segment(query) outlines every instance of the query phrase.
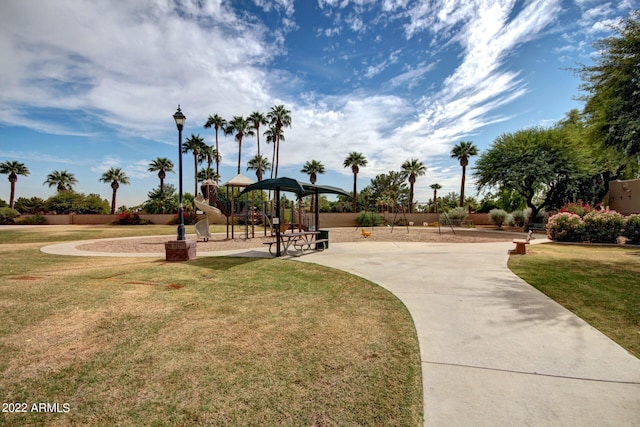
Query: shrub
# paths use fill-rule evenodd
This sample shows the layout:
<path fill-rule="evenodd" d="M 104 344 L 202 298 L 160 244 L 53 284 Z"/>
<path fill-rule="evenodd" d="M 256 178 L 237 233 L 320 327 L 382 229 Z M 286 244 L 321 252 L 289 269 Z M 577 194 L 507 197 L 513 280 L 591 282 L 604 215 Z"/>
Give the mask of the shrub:
<path fill-rule="evenodd" d="M 581 242 L 586 239 L 585 226 L 584 222 L 580 216 L 576 214 L 567 212 L 562 212 L 550 217 L 547 224 L 547 235 L 552 240 L 574 242 Z"/>
<path fill-rule="evenodd" d="M 527 222 L 531 212 L 529 208 L 528 210 L 517 210 L 513 211 L 510 215 L 511 215 L 513 221 L 513 225 L 517 226 L 518 227 L 523 227 L 526 222 Z"/>
<path fill-rule="evenodd" d="M 39 214 L 36 214 L 31 216 L 19 218 L 15 220 L 16 225 L 17 224 L 36 225 L 42 225 L 47 223 L 47 221 L 45 217 Z"/>
<path fill-rule="evenodd" d="M 1 207 L 0 210 L 0 224 L 14 224 L 14 219 L 18 217 L 19 216 L 19 212 L 15 210 L 8 207 Z"/>
<path fill-rule="evenodd" d="M 453 223 L 454 224 L 459 225 L 461 221 L 465 220 L 468 216 L 468 209 L 463 207 L 457 207 L 448 211 L 446 214 L 448 217 Z"/>
<path fill-rule="evenodd" d="M 631 215 L 625 220 L 623 235 L 628 239 L 627 243 L 634 244 L 640 244 L 640 215 Z"/>
<path fill-rule="evenodd" d="M 590 205 L 584 203 L 580 198 L 577 202 L 573 203 L 574 202 L 568 203 L 561 208 L 559 212 L 564 213 L 566 212 L 575 214 L 581 217 L 583 217 L 592 210 Z"/>
<path fill-rule="evenodd" d="M 45 202 L 47 211 L 54 212 L 58 214 L 68 214 L 72 212 L 79 214 L 108 214 L 110 211 L 110 206 L 108 202 L 96 194 L 92 194 L 86 195 L 82 193 L 77 193 L 73 191 L 62 191 L 51 197 Z"/>
<path fill-rule="evenodd" d="M 365 212 L 363 211 L 358 214 L 355 219 L 358 225 L 364 227 L 377 226 L 381 225 L 383 220 L 382 216 L 374 212 Z"/>
<path fill-rule="evenodd" d="M 198 215 L 192 212 L 186 212 L 186 210 L 183 214 L 184 224 L 187 225 L 192 225 L 197 223 L 198 219 Z M 176 215 L 170 220 L 168 224 L 171 225 L 175 225 L 179 224 L 179 215 L 180 214 Z M 239 218 L 235 216 L 234 220 L 234 224 L 239 224 Z"/>
<path fill-rule="evenodd" d="M 38 197 L 34 197 L 28 198 L 20 197 L 15 201 L 14 208 L 22 214 L 35 214 L 46 211 L 46 202 L 42 199 Z"/>
<path fill-rule="evenodd" d="M 507 219 L 508 215 L 509 214 L 505 211 L 501 209 L 492 209 L 489 213 L 489 219 L 492 224 L 496 226 L 496 228 L 500 229 Z"/>
<path fill-rule="evenodd" d="M 113 221 L 112 224 L 117 225 L 145 225 L 150 224 L 150 220 L 142 219 L 140 218 L 139 214 L 132 212 L 128 211 L 122 213 L 117 216 L 116 220 Z"/>
<path fill-rule="evenodd" d="M 615 211 L 591 211 L 583 216 L 584 225 L 587 238 L 592 242 L 597 243 L 616 243 L 619 236 L 622 235 L 622 231 L 624 226 L 624 217 Z"/>

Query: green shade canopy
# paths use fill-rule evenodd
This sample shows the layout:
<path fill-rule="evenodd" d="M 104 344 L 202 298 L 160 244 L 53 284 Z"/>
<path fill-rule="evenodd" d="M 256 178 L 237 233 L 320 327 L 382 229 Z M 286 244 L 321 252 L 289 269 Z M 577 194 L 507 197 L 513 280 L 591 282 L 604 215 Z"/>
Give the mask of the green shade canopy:
<path fill-rule="evenodd" d="M 295 179 L 284 177 L 279 178 L 262 180 L 248 186 L 239 194 L 241 195 L 250 191 L 257 190 L 274 190 L 278 189 L 281 191 L 293 192 L 300 198 L 318 193 L 321 194 L 336 194 L 351 197 L 351 194 L 339 188 L 330 186 L 317 185 L 301 182 Z"/>

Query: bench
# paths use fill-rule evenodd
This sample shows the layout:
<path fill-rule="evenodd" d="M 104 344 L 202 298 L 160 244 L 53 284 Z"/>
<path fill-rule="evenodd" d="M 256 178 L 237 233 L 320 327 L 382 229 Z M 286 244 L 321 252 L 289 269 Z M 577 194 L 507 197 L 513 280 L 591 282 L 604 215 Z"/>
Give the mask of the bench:
<path fill-rule="evenodd" d="M 527 223 L 524 228 L 525 228 L 525 231 L 543 232 L 546 233 L 546 228 L 545 224 L 541 223 Z"/>
<path fill-rule="evenodd" d="M 528 234 L 526 239 L 513 239 L 513 243 L 517 244 L 514 250 L 512 250 L 512 253 L 519 254 L 526 254 L 526 247 L 530 242 L 533 231 L 531 229 L 528 233 Z"/>
<path fill-rule="evenodd" d="M 305 248 L 307 249 L 311 249 L 311 245 L 315 245 L 315 250 L 323 250 L 327 248 L 329 240 L 327 239 L 307 240 L 301 239 L 294 242 L 293 246 L 301 252 L 300 255 L 304 253 Z"/>

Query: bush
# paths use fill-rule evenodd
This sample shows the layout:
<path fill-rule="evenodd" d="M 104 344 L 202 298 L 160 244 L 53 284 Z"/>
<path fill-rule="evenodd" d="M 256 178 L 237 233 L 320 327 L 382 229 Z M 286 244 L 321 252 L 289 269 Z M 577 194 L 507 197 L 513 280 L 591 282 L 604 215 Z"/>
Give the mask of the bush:
<path fill-rule="evenodd" d="M 623 235 L 628 239 L 627 243 L 632 244 L 640 244 L 640 215 L 632 215 L 627 217 L 625 222 L 624 227 Z"/>
<path fill-rule="evenodd" d="M 150 224 L 150 220 L 142 219 L 140 218 L 139 214 L 128 211 L 120 214 L 117 217 L 112 223 L 114 225 L 145 225 Z"/>
<path fill-rule="evenodd" d="M 526 210 L 517 210 L 513 211 L 510 215 L 511 215 L 513 221 L 513 225 L 519 227 L 523 227 L 526 222 L 528 222 L 528 219 L 532 210 L 528 209 Z"/>
<path fill-rule="evenodd" d="M 463 207 L 457 207 L 448 211 L 446 214 L 450 220 L 451 220 L 454 225 L 458 225 L 464 220 L 468 217 L 468 209 Z"/>
<path fill-rule="evenodd" d="M 14 224 L 14 219 L 18 217 L 19 216 L 19 212 L 15 210 L 8 207 L 1 207 L 0 210 L 0 224 L 6 225 L 9 224 Z"/>
<path fill-rule="evenodd" d="M 110 211 L 110 206 L 108 202 L 96 194 L 89 194 L 88 196 L 82 193 L 77 193 L 73 191 L 62 191 L 46 200 L 46 210 L 50 212 L 55 212 L 58 214 L 68 214 L 72 212 L 79 214 L 108 214 Z"/>
<path fill-rule="evenodd" d="M 577 214 L 566 212 L 562 212 L 550 217 L 547 224 L 547 234 L 550 240 L 573 242 L 581 242 L 586 240 L 585 224 L 581 217 Z"/>
<path fill-rule="evenodd" d="M 45 217 L 39 214 L 36 214 L 31 216 L 19 218 L 15 220 L 16 225 L 17 224 L 34 225 L 40 225 L 47 224 L 47 221 Z"/>
<path fill-rule="evenodd" d="M 14 208 L 22 214 L 35 214 L 46 211 L 46 204 L 44 200 L 38 197 L 34 197 L 28 198 L 20 197 L 15 201 Z"/>
<path fill-rule="evenodd" d="M 622 233 L 624 225 L 624 217 L 615 211 L 591 211 L 583 216 L 584 225 L 587 238 L 592 242 L 597 243 L 617 243 L 617 239 Z"/>
<path fill-rule="evenodd" d="M 500 229 L 507 219 L 508 215 L 509 214 L 505 211 L 501 209 L 492 209 L 489 213 L 489 219 L 492 224 L 496 226 L 496 228 Z"/>
<path fill-rule="evenodd" d="M 382 216 L 374 212 L 365 212 L 363 211 L 358 214 L 355 219 L 358 225 L 363 227 L 378 226 L 382 224 L 383 220 Z"/>
<path fill-rule="evenodd" d="M 583 203 L 583 202 L 580 198 L 577 202 L 573 203 L 568 203 L 561 208 L 559 212 L 562 213 L 572 213 L 577 215 L 583 217 L 592 210 L 591 206 Z"/>
<path fill-rule="evenodd" d="M 186 212 L 186 210 L 183 214 L 184 224 L 187 225 L 192 225 L 197 223 L 198 219 L 198 215 L 192 212 Z M 173 217 L 168 223 L 168 225 L 175 225 L 179 224 L 179 214 Z M 236 216 L 234 220 L 236 225 L 239 224 L 239 218 L 237 217 Z"/>

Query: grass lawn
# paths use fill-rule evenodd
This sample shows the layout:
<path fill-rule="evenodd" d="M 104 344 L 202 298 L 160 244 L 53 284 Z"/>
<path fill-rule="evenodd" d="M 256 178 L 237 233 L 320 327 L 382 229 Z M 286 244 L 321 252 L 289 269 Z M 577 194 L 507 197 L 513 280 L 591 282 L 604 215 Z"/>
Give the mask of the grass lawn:
<path fill-rule="evenodd" d="M 40 253 L 43 242 L 140 234 L 165 234 L 160 227 L 93 227 L 0 231 L 0 394 L 4 402 L 25 402 L 29 412 L 34 403 L 58 403 L 62 413 L 0 413 L 0 425 L 331 425 L 414 426 L 422 424 L 422 390 L 418 340 L 407 308 L 386 290 L 347 273 L 315 265 L 278 259 L 200 258 L 184 263 L 168 263 L 158 259 L 65 257 Z M 173 235 L 174 226 L 164 228 Z"/>
<path fill-rule="evenodd" d="M 520 277 L 577 315 L 608 336 L 637 357 L 640 357 L 640 248 L 547 244 L 530 246 L 526 256 L 510 256 L 508 267 Z"/>

